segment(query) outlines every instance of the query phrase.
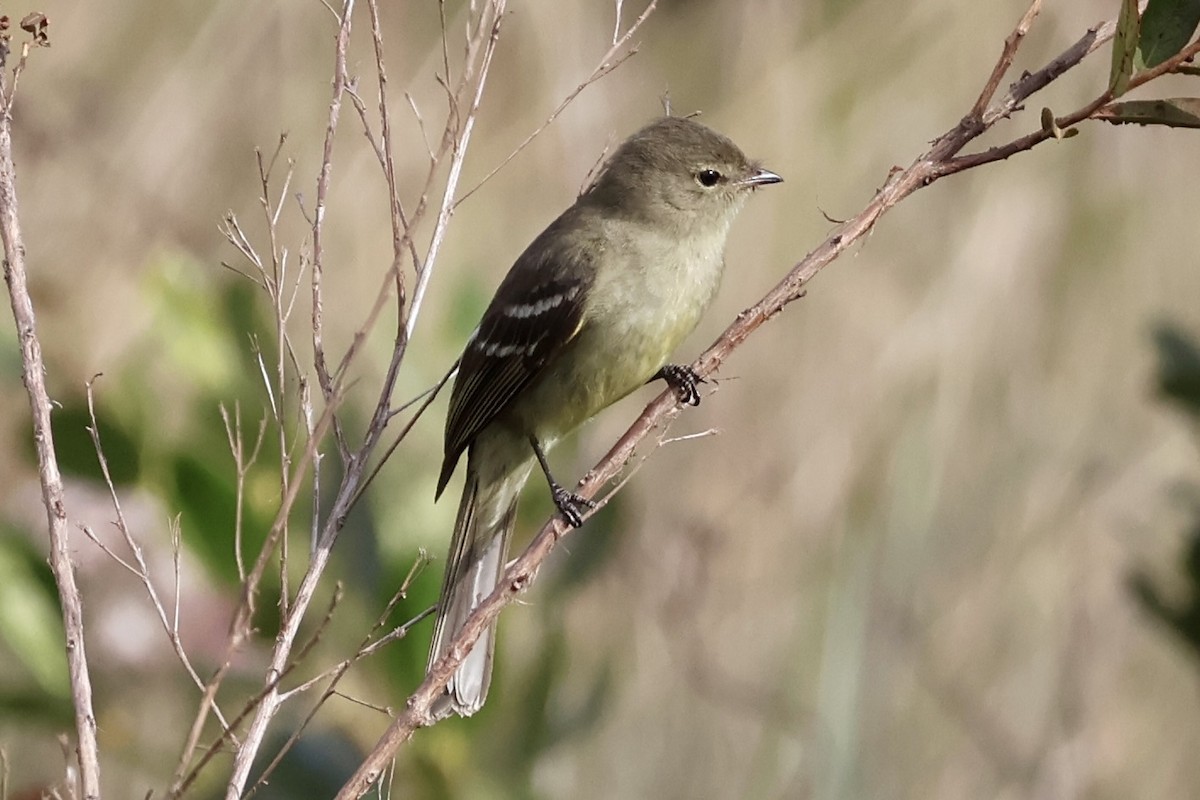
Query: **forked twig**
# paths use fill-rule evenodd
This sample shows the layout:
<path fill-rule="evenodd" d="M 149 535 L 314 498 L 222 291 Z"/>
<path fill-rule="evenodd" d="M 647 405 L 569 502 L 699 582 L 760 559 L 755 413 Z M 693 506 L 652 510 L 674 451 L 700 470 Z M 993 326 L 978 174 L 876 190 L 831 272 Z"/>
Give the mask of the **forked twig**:
<path fill-rule="evenodd" d="M 88 430 L 116 518 L 116 526 L 132 556 L 133 563 L 126 561 L 100 540 L 88 526 L 80 526 L 85 535 L 104 552 L 137 578 L 142 584 L 173 650 L 192 682 L 203 692 L 206 686 L 196 671 L 183 647 L 178 624 L 179 559 L 178 538 L 178 520 L 171 524 L 174 549 L 173 560 L 175 577 L 174 588 L 175 601 L 172 613 L 169 617 L 152 580 L 142 547 L 131 532 L 112 478 L 110 469 L 100 436 L 94 401 L 94 385 L 98 375 L 85 383 L 89 425 Z M 212 702 L 211 709 L 223 726 L 227 724 L 219 707 Z"/>
<path fill-rule="evenodd" d="M 412 627 L 432 613 L 433 609 L 428 609 L 392 631 L 386 636 L 372 643 L 371 638 L 383 627 L 398 603 L 406 598 L 412 583 L 430 561 L 428 555 L 422 550 L 410 568 L 409 572 L 363 640 L 354 656 L 343 660 L 333 667 L 280 695 L 285 700 L 307 691 L 322 681 L 329 680 L 325 690 L 262 772 L 247 796 L 266 783 L 275 769 L 303 734 L 316 715 L 329 699 L 338 694 L 337 685 L 353 665 L 377 651 L 386 644 L 404 637 Z"/>

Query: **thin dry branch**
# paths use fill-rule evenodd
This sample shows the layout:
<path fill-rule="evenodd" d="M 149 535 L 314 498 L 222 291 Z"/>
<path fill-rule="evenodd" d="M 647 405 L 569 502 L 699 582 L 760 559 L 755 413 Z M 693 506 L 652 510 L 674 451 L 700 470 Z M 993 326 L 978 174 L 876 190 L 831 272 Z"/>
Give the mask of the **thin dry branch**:
<path fill-rule="evenodd" d="M 457 359 L 449 371 L 434 385 L 400 407 L 389 412 L 389 419 L 416 402 L 420 401 L 420 405 L 394 438 L 374 467 L 364 480 L 349 504 L 349 508 L 353 508 L 375 479 L 389 459 L 411 431 L 417 422 L 432 403 L 449 380 L 456 374 L 458 367 Z"/>
<path fill-rule="evenodd" d="M 392 273 L 396 281 L 397 315 L 402 327 L 406 316 L 405 302 L 406 298 L 404 276 L 401 266 L 406 247 L 410 252 L 415 269 L 420 269 L 420 262 L 409 231 L 409 225 L 399 195 L 396 179 L 389 108 L 387 98 L 387 75 L 383 50 L 383 41 L 378 4 L 378 0 L 368 0 L 379 90 L 379 111 L 382 146 L 382 164 L 388 188 L 390 220 L 392 232 L 393 258 Z"/>
<path fill-rule="evenodd" d="M 264 741 L 266 729 L 287 697 L 278 690 L 278 676 L 294 666 L 293 647 L 301 625 L 329 561 L 331 550 L 366 474 L 370 459 L 391 417 L 391 395 L 419 303 L 414 302 L 405 321 L 401 296 L 401 318 L 392 360 L 382 386 L 374 416 L 357 451 L 343 455 L 347 469 L 317 537 L 305 573 L 283 613 L 264 687 L 234 723 L 249 715 L 250 719 L 242 744 L 235 752 L 233 770 L 225 792 L 230 800 L 243 796 L 251 765 Z M 306 447 L 284 487 L 284 494 L 276 519 L 255 564 L 246 576 L 242 601 L 231 629 L 229 655 L 237 639 L 249 633 L 257 588 L 273 551 L 286 536 L 288 515 L 295 502 L 304 471 L 319 458 L 319 445 L 331 425 L 336 425 L 334 410 L 341 398 L 347 373 L 385 308 L 391 291 L 404 291 L 399 272 L 408 225 L 395 198 L 394 175 L 387 176 L 393 200 L 393 262 L 369 312 L 335 370 L 331 372 L 319 360 L 318 377 L 327 400 L 326 408 L 311 430 Z M 460 93 L 453 95 L 443 145 L 451 153 L 449 175 L 430 249 L 418 277 L 418 292 L 429 277 L 445 228 L 490 65 L 494 55 L 505 4 L 503 0 L 494 0 L 479 10 L 467 50 Z M 337 39 L 335 63 L 335 92 L 327 133 L 325 156 L 318 182 L 318 206 L 313 218 L 314 250 L 313 260 L 314 307 L 320 307 L 320 249 L 317 243 L 324 218 L 325 200 L 340 93 L 348 91 L 345 60 L 352 2 L 347 1 Z M 381 46 L 375 50 L 382 88 L 386 83 Z M 320 341 L 320 317 L 314 310 L 314 348 Z M 385 174 L 389 143 L 383 140 Z M 419 218 L 424 209 L 424 197 L 413 218 Z M 469 103 L 462 103 L 460 96 L 469 97 Z"/>
<path fill-rule="evenodd" d="M 199 766 L 189 772 L 188 767 L 199 745 L 199 741 L 208 717 L 209 709 L 225 676 L 232 666 L 231 655 L 227 652 L 225 661 L 205 686 L 202 701 L 194 718 L 167 792 L 167 797 L 176 798 L 180 796 L 192 778 L 198 772 Z M 226 725 L 225 730 L 236 743 L 231 729 Z"/>
<path fill-rule="evenodd" d="M 274 392 L 260 354 L 264 381 L 271 396 L 278 397 L 275 426 L 278 442 L 280 493 L 286 496 L 291 472 L 292 448 L 289 444 L 285 412 L 287 406 L 289 363 L 294 363 L 294 351 L 287 328 L 288 318 L 300 285 L 299 272 L 292 284 L 291 299 L 285 301 L 286 288 L 289 283 L 287 272 L 287 249 L 280 246 L 278 236 L 278 220 L 295 171 L 290 160 L 277 203 L 271 201 L 271 180 L 273 168 L 286 141 L 286 135 L 281 135 L 269 163 L 264 163 L 262 151 L 255 149 L 261 190 L 260 199 L 264 214 L 271 260 L 271 272 L 263 276 L 271 302 L 275 325 L 276 354 L 273 368 Z M 286 615 L 289 592 L 289 537 L 286 530 L 280 541 L 279 576 L 280 584 L 279 601 L 280 615 Z M 319 496 L 320 456 L 313 463 L 313 494 Z M 335 439 L 340 443 L 345 442 L 336 416 L 334 422 Z"/>
<path fill-rule="evenodd" d="M 409 222 L 399 197 L 394 162 L 389 109 L 387 101 L 387 76 L 383 51 L 383 39 L 377 0 L 368 0 L 379 90 L 379 113 L 382 144 L 376 146 L 388 190 L 393 252 L 392 262 L 387 275 L 394 284 L 396 311 L 396 330 L 391 358 L 380 391 L 361 453 L 364 459 L 373 451 L 390 419 L 390 407 L 400 367 L 407 351 L 409 336 L 406 284 L 403 263 L 407 251 L 411 256 L 415 272 L 418 276 L 429 270 L 430 260 L 422 262 L 416 251 Z M 388 292 L 380 290 L 375 307 L 380 310 Z M 363 115 L 361 100 L 355 99 L 355 105 Z M 373 327 L 374 309 L 368 323 Z M 370 132 L 364 115 L 364 129 Z"/>
<path fill-rule="evenodd" d="M 178 622 L 179 555 L 178 539 L 173 535 L 174 552 L 173 557 L 175 576 L 175 599 L 174 611 L 169 617 L 152 580 L 142 547 L 132 534 L 117 493 L 100 435 L 98 422 L 95 414 L 94 387 L 98 374 L 86 383 L 86 400 L 90 423 L 88 430 L 116 518 L 115 524 L 132 556 L 134 564 L 126 561 L 106 545 L 86 526 L 81 527 L 86 536 L 119 564 L 136 576 L 143 586 L 153 606 L 174 653 L 195 685 L 204 693 L 205 685 L 193 666 L 182 644 Z M 227 724 L 219 707 L 211 701 L 211 709 L 223 726 Z"/>
<path fill-rule="evenodd" d="M 422 548 L 401 585 L 379 616 L 375 624 L 364 638 L 358 651 L 351 658 L 345 659 L 332 667 L 285 692 L 288 697 L 306 692 L 322 681 L 329 679 L 334 679 L 328 690 L 333 692 L 337 682 L 354 663 L 377 652 L 388 644 L 405 637 L 411 628 L 432 614 L 436 607 L 429 607 L 378 639 L 372 640 L 373 636 L 382 628 L 398 603 L 407 598 L 408 591 L 416 578 L 432 560 Z"/>
<path fill-rule="evenodd" d="M 461 113 L 457 101 L 452 101 L 447 133 L 453 128 L 458 131 L 452 151 L 446 186 L 423 268 L 419 274 L 405 326 L 405 336 L 411 339 L 446 231 L 454 209 L 456 192 L 466 154 L 505 15 L 507 0 L 492 0 L 486 11 L 481 12 L 475 34 L 471 37 L 468 47 L 467 67 L 462 80 L 469 81 L 472 75 L 471 66 L 477 63 L 478 76 L 468 109 L 462 120 L 461 130 L 456 127 L 456 119 Z M 476 57 L 482 42 L 482 56 Z"/>
<path fill-rule="evenodd" d="M 372 641 L 377 632 L 384 626 L 397 604 L 406 598 L 413 582 L 429 562 L 429 556 L 422 550 L 411 567 L 408 574 L 362 641 L 355 655 L 282 694 L 284 700 L 307 691 L 322 681 L 329 680 L 325 690 L 262 772 L 247 796 L 251 795 L 260 787 L 268 782 L 273 772 L 307 729 L 316 715 L 329 699 L 338 694 L 337 686 L 352 666 L 380 649 L 384 644 L 406 636 L 410 629 L 433 612 L 432 607 L 416 616 L 378 640 Z"/>
<path fill-rule="evenodd" d="M 805 293 L 804 287 L 818 272 L 870 232 L 881 216 L 908 196 L 950 174 L 1004 158 L 1043 143 L 1051 134 L 1041 130 L 1001 147 L 966 156 L 958 155 L 967 145 L 1001 119 L 1017 111 L 1022 101 L 1078 64 L 1084 57 L 1113 37 L 1115 22 L 1101 23 L 1040 70 L 1015 82 L 1000 101 L 985 107 L 998 86 L 1041 3 L 1035 0 L 1012 34 L 975 104 L 957 126 L 941 136 L 906 169 L 894 171 L 867 206 L 789 270 L 782 280 L 757 303 L 744 311 L 692 365 L 701 376 L 713 373 L 757 329 Z M 409 697 L 405 707 L 336 798 L 344 800 L 361 797 L 381 778 L 399 747 L 419 728 L 435 722 L 429 709 L 476 640 L 496 619 L 501 611 L 535 580 L 539 567 L 569 529 L 556 517 L 546 524 L 523 553 L 509 565 L 498 588 L 475 609 L 440 660 L 429 671 L 424 681 Z M 579 484 L 578 493 L 590 498 L 620 473 L 639 445 L 655 429 L 665 429 L 681 410 L 675 393 L 668 390 L 650 403 L 636 421 Z M 1131 88 L 1180 67 L 1200 50 L 1198 42 L 1152 71 L 1133 77 Z M 1059 121 L 1064 127 L 1089 118 L 1112 99 L 1107 89 L 1096 100 Z"/>
<path fill-rule="evenodd" d="M 335 589 L 328 608 L 324 617 L 311 637 L 297 650 L 294 658 L 277 671 L 272 671 L 270 681 L 261 689 L 257 695 L 249 700 L 242 710 L 222 732 L 214 743 L 206 749 L 204 754 L 195 765 L 172 790 L 170 796 L 175 797 L 180 796 L 188 790 L 204 768 L 217 753 L 221 752 L 225 741 L 233 738 L 232 730 L 252 713 L 261 709 L 267 697 L 277 692 L 279 684 L 294 671 L 320 640 L 328 627 L 343 595 L 342 585 L 338 584 Z M 246 750 L 244 742 L 235 752 L 235 759 Z"/>
<path fill-rule="evenodd" d="M 563 111 L 587 88 L 614 70 L 637 52 L 637 45 L 621 52 L 657 6 L 658 0 L 651 0 L 640 15 L 623 34 L 619 34 L 619 29 L 622 3 L 616 3 L 616 26 L 612 43 L 588 77 L 567 95 L 543 122 L 473 187 L 462 195 L 454 204 L 457 207 L 480 189 L 526 148 L 539 135 L 560 116 Z"/>
<path fill-rule="evenodd" d="M 1013 63 L 1016 53 L 1041 9 L 1042 0 L 1034 0 L 1010 35 L 1006 37 L 1000 58 L 997 61 L 984 87 L 968 115 L 968 116 L 981 118 L 984 111 L 991 102 L 1001 82 Z"/>
<path fill-rule="evenodd" d="M 329 107 L 320 171 L 318 177 L 312 221 L 312 261 L 311 265 L 313 353 L 314 364 L 326 403 L 330 402 L 335 393 L 327 363 L 324 348 L 323 304 L 323 278 L 324 262 L 323 233 L 328 194 L 332 174 L 333 148 L 339 121 L 342 97 L 349 83 L 346 64 L 355 0 L 344 0 L 336 38 L 333 89 Z"/>
<path fill-rule="evenodd" d="M 69 525 L 63 484 L 57 461 L 51 425 L 52 404 L 45 383 L 45 366 L 37 333 L 35 312 L 29 292 L 25 258 L 26 250 L 19 219 L 12 148 L 12 107 L 19 75 L 30 50 L 26 42 L 10 86 L 0 70 L 0 235 L 4 250 L 4 271 L 21 354 L 22 376 L 29 400 L 43 504 L 46 510 L 50 545 L 50 564 L 56 583 L 64 621 L 69 676 L 74 712 L 79 770 L 79 790 L 85 800 L 97 800 L 100 796 L 100 769 L 90 677 L 86 655 L 81 595 L 77 586 L 70 552 Z"/>
<path fill-rule="evenodd" d="M 243 433 L 240 404 L 235 404 L 232 422 L 227 410 L 222 404 L 220 411 L 225 428 L 230 451 L 234 459 L 235 479 L 234 555 L 240 581 L 245 581 L 246 573 L 243 549 L 245 486 L 248 473 L 256 461 L 265 438 L 267 422 L 266 415 L 261 419 L 254 445 L 247 454 Z"/>

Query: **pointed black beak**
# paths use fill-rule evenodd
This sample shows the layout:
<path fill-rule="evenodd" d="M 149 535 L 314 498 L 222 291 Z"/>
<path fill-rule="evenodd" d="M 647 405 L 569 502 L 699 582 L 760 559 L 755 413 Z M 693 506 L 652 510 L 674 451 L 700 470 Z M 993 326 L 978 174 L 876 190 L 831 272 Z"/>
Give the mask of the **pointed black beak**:
<path fill-rule="evenodd" d="M 739 181 L 740 185 L 753 188 L 755 187 L 783 182 L 783 178 L 775 173 L 765 169 L 759 168 L 754 171 L 751 175 Z"/>

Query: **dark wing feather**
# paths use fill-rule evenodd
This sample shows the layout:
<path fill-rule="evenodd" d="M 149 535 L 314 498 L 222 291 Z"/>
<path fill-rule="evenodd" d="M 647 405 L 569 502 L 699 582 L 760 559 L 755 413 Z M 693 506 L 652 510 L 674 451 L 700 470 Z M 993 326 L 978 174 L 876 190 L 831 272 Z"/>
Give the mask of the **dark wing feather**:
<path fill-rule="evenodd" d="M 590 247 L 554 247 L 556 228 L 567 220 L 561 218 L 522 255 L 502 283 L 463 354 L 451 397 L 445 432 L 445 455 L 437 490 L 440 497 L 460 457 L 476 436 L 512 403 L 519 394 L 578 332 L 583 318 L 584 301 L 592 279 Z"/>

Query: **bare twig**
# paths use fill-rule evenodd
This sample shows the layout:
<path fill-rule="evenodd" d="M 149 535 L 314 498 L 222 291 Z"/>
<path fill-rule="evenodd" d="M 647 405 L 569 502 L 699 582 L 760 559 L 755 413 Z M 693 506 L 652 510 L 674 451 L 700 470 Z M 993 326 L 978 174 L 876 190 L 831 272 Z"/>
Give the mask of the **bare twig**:
<path fill-rule="evenodd" d="M 227 798 L 239 798 L 254 757 L 263 740 L 267 726 L 277 710 L 279 703 L 276 689 L 279 677 L 296 665 L 291 658 L 292 647 L 300 625 L 315 592 L 318 580 L 328 562 L 330 548 L 335 537 L 329 522 L 317 543 L 307 570 L 284 619 L 283 627 L 277 639 L 273 660 L 267 676 L 267 685 L 261 693 L 251 700 L 239 720 L 255 709 L 251 725 L 235 757 L 235 767 L 227 792 Z M 254 609 L 254 599 L 273 550 L 285 531 L 290 513 L 295 504 L 302 482 L 298 479 L 318 457 L 317 445 L 329 431 L 334 413 L 342 398 L 339 390 L 317 422 L 305 449 L 295 468 L 295 473 L 258 557 L 243 583 L 243 596 L 231 627 L 225 662 L 218 676 L 226 673 L 234 652 L 250 633 Z M 347 476 L 347 480 L 355 479 L 360 470 L 355 467 Z M 336 500 L 331 514 L 338 514 L 339 504 Z"/>
<path fill-rule="evenodd" d="M 405 636 L 412 627 L 432 613 L 433 609 L 428 609 L 375 642 L 370 640 L 385 623 L 397 604 L 406 598 L 412 583 L 429 562 L 429 556 L 422 550 L 399 587 L 363 640 L 356 654 L 317 676 L 280 695 L 284 700 L 308 690 L 323 680 L 330 680 L 327 688 L 263 771 L 247 797 L 268 781 L 273 771 L 299 739 L 320 710 L 329 699 L 337 694 L 337 685 L 352 666 L 362 659 L 375 652 L 385 644 Z"/>
<path fill-rule="evenodd" d="M 312 637 L 300 649 L 296 658 L 295 664 L 299 664 L 320 640 L 330 625 L 334 614 L 344 595 L 344 586 L 338 581 L 325 615 L 318 625 Z M 289 740 L 289 744 L 279 753 L 268 768 L 259 776 L 258 780 L 244 796 L 249 797 L 261 786 L 265 784 L 274 768 L 281 760 L 292 740 Z M 306 726 L 302 725 L 293 735 L 297 741 Z"/>
<path fill-rule="evenodd" d="M 710 428 L 703 431 L 672 437 L 662 439 L 659 445 L 665 445 L 696 440 L 718 435 L 722 432 L 717 428 Z"/>
<path fill-rule="evenodd" d="M 355 0 L 344 0 L 335 45 L 335 62 L 332 92 L 312 220 L 312 262 L 311 267 L 313 355 L 319 385 L 328 404 L 335 393 L 325 356 L 323 335 L 323 279 L 324 261 L 323 234 L 328 192 L 331 179 L 333 146 L 340 116 L 341 100 L 349 82 L 346 69 L 347 50 L 352 25 L 351 21 Z"/>
<path fill-rule="evenodd" d="M 447 86 L 452 80 L 449 56 L 449 49 L 447 35 L 447 22 L 446 15 L 445 0 L 439 0 L 438 4 L 440 28 L 440 36 L 443 64 L 444 74 L 443 78 Z"/>
<path fill-rule="evenodd" d="M 112 558 L 138 578 L 143 585 L 176 656 L 195 685 L 203 691 L 206 686 L 194 668 L 182 645 L 178 623 L 179 554 L 177 533 L 179 528 L 177 522 L 172 525 L 174 546 L 175 594 L 174 612 L 169 617 L 150 576 L 143 549 L 134 537 L 128 525 L 111 474 L 105 451 L 102 444 L 94 404 L 94 383 L 99 376 L 94 376 L 86 385 L 86 398 L 90 425 L 88 429 L 116 518 L 116 526 L 123 538 L 134 560 L 132 564 L 123 559 L 98 539 L 88 526 L 82 526 L 82 530 L 88 538 Z M 224 726 L 226 720 L 214 702 L 211 709 Z"/>
<path fill-rule="evenodd" d="M 244 581 L 246 577 L 243 548 L 244 508 L 245 485 L 247 474 L 256 461 L 265 438 L 267 422 L 266 415 L 261 420 L 252 450 L 247 455 L 242 429 L 240 405 L 235 404 L 233 421 L 231 422 L 227 409 L 222 405 L 220 410 L 235 467 L 235 503 L 234 538 L 235 560 L 240 581 Z"/>
<path fill-rule="evenodd" d="M 403 265 L 406 250 L 410 253 L 416 274 L 420 275 L 428 270 L 429 260 L 423 265 L 417 253 L 406 214 L 400 201 L 395 172 L 387 92 L 387 76 L 383 51 L 382 31 L 377 0 L 368 0 L 379 88 L 379 111 L 382 145 L 378 148 L 388 190 L 393 252 L 392 262 L 388 274 L 393 282 L 396 295 L 396 331 L 391 358 L 381 388 L 362 451 L 364 457 L 373 450 L 389 421 L 392 398 L 400 367 L 406 353 L 410 330 L 407 324 L 406 287 Z M 387 296 L 381 290 L 379 300 Z M 364 118 L 364 129 L 368 128 Z"/>
<path fill-rule="evenodd" d="M 220 680 L 229 667 L 229 661 L 207 684 L 201 680 L 183 648 L 179 630 L 180 589 L 181 585 L 180 545 L 180 531 L 178 519 L 173 520 L 171 525 L 173 556 L 173 608 L 169 619 L 152 580 L 140 545 L 133 536 L 126 521 L 112 479 L 100 436 L 94 408 L 94 382 L 97 376 L 86 384 L 90 423 L 89 432 L 117 518 L 116 523 L 136 563 L 131 563 L 122 558 L 100 540 L 87 526 L 83 526 L 84 534 L 107 554 L 141 581 L 165 631 L 174 651 L 191 679 L 202 690 L 202 700 L 178 763 L 172 783 L 172 793 L 177 790 L 183 777 L 183 771 L 191 760 L 209 712 L 214 713 L 221 725 L 225 735 L 237 742 L 215 699 Z M 236 433 L 229 431 L 231 436 L 236 435 L 235 457 L 238 463 L 239 505 L 237 524 L 240 530 L 240 497 L 246 469 L 251 465 L 263 440 L 265 418 L 261 426 L 255 449 L 248 460 L 244 459 L 241 443 L 240 418 L 239 413 Z M 229 430 L 229 420 L 225 416 L 226 425 Z"/>
<path fill-rule="evenodd" d="M 85 649 L 82 603 L 71 559 L 68 517 L 62 479 L 58 466 L 51 426 L 51 403 L 45 383 L 45 369 L 32 301 L 29 293 L 25 257 L 26 250 L 19 219 L 12 148 L 12 108 L 17 78 L 28 54 L 26 43 L 10 89 L 0 71 L 0 235 L 4 250 L 4 269 L 21 355 L 23 381 L 29 398 L 42 498 L 47 514 L 51 567 L 56 583 L 64 621 L 68 666 L 75 721 L 80 790 L 85 800 L 97 800 L 100 796 L 100 770 L 91 684 Z"/>
<path fill-rule="evenodd" d="M 276 519 L 253 568 L 247 572 L 242 603 L 237 612 L 230 641 L 249 630 L 255 593 L 271 552 L 285 538 L 289 509 L 293 506 L 304 469 L 319 458 L 319 444 L 330 424 L 348 371 L 385 308 L 391 291 L 397 291 L 400 321 L 392 357 L 372 419 L 362 443 L 354 453 L 343 453 L 346 471 L 314 546 L 306 571 L 283 614 L 264 688 L 250 703 L 234 724 L 249 715 L 250 722 L 237 753 L 225 796 L 230 799 L 242 796 L 251 765 L 263 742 L 267 728 L 285 698 L 278 690 L 278 675 L 296 663 L 291 654 L 298 631 L 328 563 L 331 550 L 364 478 L 371 457 L 391 417 L 391 396 L 412 327 L 417 304 L 412 305 L 408 318 L 404 319 L 403 282 L 398 272 L 405 252 L 409 221 L 396 199 L 394 175 L 388 177 L 393 213 L 393 262 L 369 312 L 334 371 L 318 366 L 318 380 L 327 399 L 326 408 L 312 429 L 303 454 L 292 470 Z M 452 94 L 451 110 L 442 146 L 450 151 L 449 175 L 430 249 L 418 274 L 418 280 L 427 282 L 450 215 L 455 190 L 495 48 L 505 0 L 494 0 L 478 10 L 458 92 Z M 323 197 L 330 172 L 331 144 L 340 94 L 350 92 L 345 63 L 351 4 L 348 0 L 342 16 L 335 55 L 335 92 L 318 186 L 318 198 Z M 313 220 L 314 240 L 313 263 L 314 307 L 321 305 L 319 229 L 324 220 L 324 201 L 319 199 Z M 384 137 L 377 149 L 387 174 L 389 141 Z M 382 91 L 386 85 L 381 46 L 376 51 Z M 320 317 L 314 310 L 314 344 L 320 344 Z M 459 94 L 471 97 L 465 114 L 460 114 Z M 425 208 L 423 199 L 413 214 L 417 219 Z M 386 105 L 381 105 L 381 113 L 386 120 Z"/>
<path fill-rule="evenodd" d="M 1003 78 L 1010 68 L 1016 53 L 1035 19 L 1040 12 L 1042 0 L 1033 1 L 1018 24 L 1005 40 L 1001 55 L 994 67 L 983 89 L 968 115 L 974 117 L 980 117 L 991 101 Z"/>
<path fill-rule="evenodd" d="M 188 767 L 198 746 L 209 711 L 224 677 L 231 668 L 231 652 L 237 648 L 232 646 L 226 656 L 226 660 L 205 685 L 203 699 L 198 709 L 173 775 L 167 795 L 170 799 L 179 797 L 203 765 L 203 761 L 189 772 Z M 235 742 L 231 729 L 227 724 L 224 729 Z"/>
<path fill-rule="evenodd" d="M 635 45 L 623 53 L 621 52 L 657 6 L 658 0 L 652 0 L 624 34 L 618 35 L 622 2 L 616 2 L 616 28 L 611 46 L 587 78 L 568 94 L 541 124 L 533 131 L 495 167 L 480 180 L 476 185 L 462 195 L 455 203 L 455 208 L 481 188 L 527 147 L 530 143 L 558 118 L 565 109 L 587 88 L 614 70 L 638 51 Z"/>
<path fill-rule="evenodd" d="M 272 671 L 270 680 L 256 696 L 250 699 L 242 710 L 222 732 L 187 775 L 172 789 L 171 796 L 175 797 L 185 793 L 213 757 L 220 752 L 225 740 L 232 738 L 232 730 L 253 712 L 262 708 L 267 697 L 275 694 L 279 685 L 305 658 L 311 650 L 319 641 L 329 624 L 342 596 L 342 588 L 339 584 L 335 589 L 325 616 L 310 639 L 299 648 L 294 659 L 286 664 L 279 671 Z M 235 761 L 247 749 L 244 744 L 236 750 Z"/>
<path fill-rule="evenodd" d="M 404 276 L 401 265 L 406 245 L 410 251 L 415 269 L 420 270 L 420 262 L 410 235 L 408 222 L 399 197 L 394 164 L 389 106 L 387 100 L 387 76 L 383 51 L 383 39 L 377 0 L 368 0 L 379 90 L 379 110 L 382 145 L 382 164 L 388 188 L 390 219 L 392 231 L 393 257 L 392 274 L 396 282 L 398 320 L 403 323 L 405 316 L 405 293 Z"/>
<path fill-rule="evenodd" d="M 307 436 L 305 449 L 298 463 L 284 462 L 284 472 L 294 472 L 291 480 L 284 480 L 280 509 L 254 565 L 243 582 L 243 599 L 233 622 L 224 666 L 217 675 L 223 674 L 240 642 L 249 633 L 258 584 L 276 544 L 286 540 L 287 521 L 302 482 L 299 478 L 311 464 L 316 469 L 321 457 L 318 444 L 331 426 L 340 433 L 335 411 L 341 399 L 340 389 L 328 369 L 323 345 L 323 230 L 329 185 L 332 173 L 332 152 L 340 114 L 341 99 L 349 84 L 346 63 L 354 4 L 354 0 L 344 0 L 335 42 L 334 86 L 330 103 L 322 160 L 317 182 L 316 201 L 312 219 L 312 252 L 311 265 L 313 358 L 318 380 L 325 402 L 325 410 L 314 425 L 310 411 L 304 414 Z M 286 633 L 281 633 L 264 689 L 247 707 L 241 716 L 253 714 L 250 727 L 236 753 L 233 771 L 227 787 L 227 797 L 236 798 L 240 796 L 268 725 L 278 707 L 277 681 L 291 663 L 291 650 L 295 634 L 315 589 L 315 581 L 308 578 L 322 573 L 329 549 L 322 549 L 314 536 L 308 570 L 291 606 L 282 609 Z M 350 460 L 343 436 L 337 435 L 344 461 Z M 176 783 L 179 792 L 190 781 L 190 777 Z"/>
<path fill-rule="evenodd" d="M 491 0 L 487 12 L 481 12 L 475 35 L 468 49 L 467 69 L 464 74 L 464 82 L 471 76 L 472 54 L 478 51 L 481 37 L 487 32 L 482 54 L 478 59 L 478 75 L 471 101 L 452 151 L 446 186 L 425 261 L 425 266 L 418 277 L 405 327 L 406 338 L 411 339 L 444 237 L 454 209 L 456 192 L 467 150 L 504 18 L 507 0 Z M 452 103 L 451 117 L 458 115 L 457 104 Z"/>
<path fill-rule="evenodd" d="M 270 187 L 271 171 L 286 141 L 286 136 L 281 135 L 269 163 L 264 163 L 262 151 L 257 148 L 255 152 L 261 192 L 260 197 L 266 224 L 271 265 L 270 271 L 262 276 L 270 299 L 275 323 L 276 350 L 272 377 L 268 373 L 261 351 L 257 356 L 265 385 L 273 401 L 278 442 L 280 494 L 286 495 L 290 476 L 290 449 L 288 443 L 284 409 L 287 404 L 287 314 L 284 301 L 284 286 L 286 282 L 286 255 L 281 252 L 277 234 L 278 213 L 294 172 L 289 168 L 278 204 L 272 204 Z M 280 589 L 279 598 L 281 616 L 286 614 L 288 598 L 288 551 L 289 539 L 286 530 L 281 540 L 279 566 Z"/>
<path fill-rule="evenodd" d="M 414 99 L 407 91 L 405 95 L 406 100 L 417 122 L 430 162 L 437 161 L 432 147 L 429 141 L 428 134 L 424 122 L 424 120 Z"/>
<path fill-rule="evenodd" d="M 434 613 L 435 607 L 431 606 L 374 641 L 370 639 L 386 621 L 397 603 L 406 598 L 411 583 L 431 560 L 426 552 L 422 549 L 404 582 L 387 605 L 376 623 L 354 656 L 339 663 L 282 694 L 287 698 L 306 692 L 322 681 L 333 678 L 328 691 L 332 692 L 337 682 L 353 664 L 377 652 L 388 644 L 403 639 L 412 628 Z"/>
<path fill-rule="evenodd" d="M 421 400 L 421 404 L 398 433 L 378 461 L 373 469 L 362 483 L 350 504 L 350 508 L 354 507 L 382 469 L 391 456 L 411 431 L 417 422 L 436 398 L 443 387 L 456 373 L 458 368 L 457 359 L 451 369 L 432 387 L 394 411 L 389 412 L 389 418 L 400 412 L 414 402 Z"/>
<path fill-rule="evenodd" d="M 15 103 L 15 99 L 20 78 L 24 71 L 32 45 L 28 42 L 23 42 L 21 48 L 21 54 L 17 63 L 13 70 L 13 74 L 11 84 L 6 90 L 0 85 L 0 102 L 6 115 L 11 115 L 12 109 Z"/>

